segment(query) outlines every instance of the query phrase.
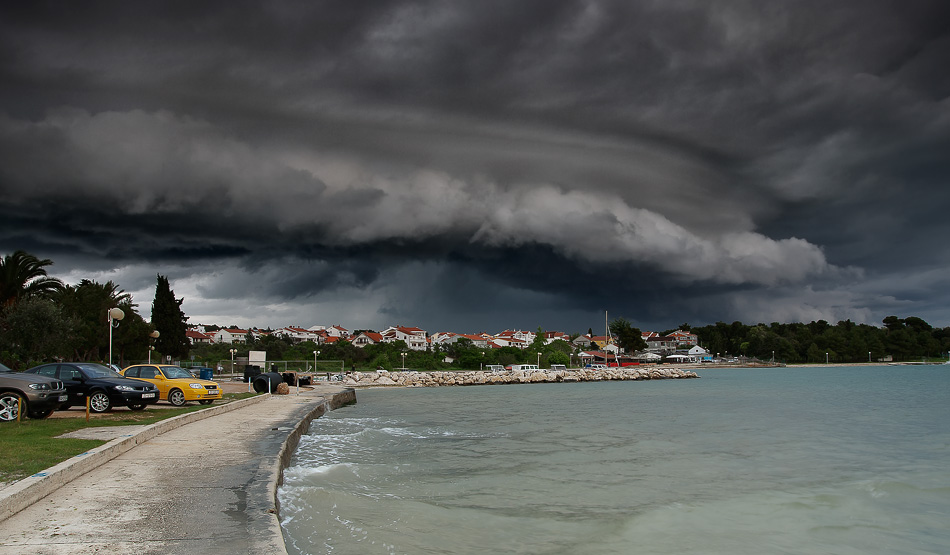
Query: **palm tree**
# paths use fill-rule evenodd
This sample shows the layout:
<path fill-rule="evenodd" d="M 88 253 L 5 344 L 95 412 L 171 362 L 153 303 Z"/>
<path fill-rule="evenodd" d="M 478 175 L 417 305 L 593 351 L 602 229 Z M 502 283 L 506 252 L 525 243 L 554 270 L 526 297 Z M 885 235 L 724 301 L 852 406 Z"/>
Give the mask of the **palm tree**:
<path fill-rule="evenodd" d="M 84 279 L 76 286 L 66 286 L 54 297 L 64 311 L 76 319 L 75 328 L 72 335 L 75 346 L 74 358 L 78 360 L 102 360 L 101 352 L 108 347 L 108 336 L 102 330 L 108 330 L 107 311 L 115 307 L 121 308 L 126 314 L 125 324 L 116 330 L 115 342 L 121 345 L 133 328 L 131 323 L 138 318 L 134 310 L 137 305 L 133 303 L 131 294 L 124 291 L 116 284 L 110 280 L 103 284 L 92 280 Z M 147 345 L 146 330 L 140 338 L 136 338 L 140 345 Z"/>
<path fill-rule="evenodd" d="M 19 249 L 12 254 L 4 256 L 0 261 L 0 309 L 8 308 L 21 299 L 35 296 L 46 297 L 63 289 L 64 285 L 62 281 L 48 276 L 45 267 L 53 264 L 52 260 L 46 259 L 41 260 Z"/>

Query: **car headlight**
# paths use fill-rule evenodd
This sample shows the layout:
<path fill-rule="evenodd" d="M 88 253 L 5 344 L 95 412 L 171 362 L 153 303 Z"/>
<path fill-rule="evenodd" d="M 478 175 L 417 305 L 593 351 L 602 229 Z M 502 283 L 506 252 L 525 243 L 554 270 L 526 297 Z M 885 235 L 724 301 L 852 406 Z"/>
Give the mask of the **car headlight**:
<path fill-rule="evenodd" d="M 194 383 L 190 383 L 192 384 L 189 384 L 192 389 L 203 389 L 204 386 L 200 384 Z"/>
<path fill-rule="evenodd" d="M 51 389 L 48 383 L 32 383 L 28 385 L 30 386 L 29 387 L 34 390 L 49 390 Z"/>
<path fill-rule="evenodd" d="M 135 388 L 131 386 L 125 385 L 118 385 L 114 386 L 115 390 L 120 391 L 135 391 Z"/>

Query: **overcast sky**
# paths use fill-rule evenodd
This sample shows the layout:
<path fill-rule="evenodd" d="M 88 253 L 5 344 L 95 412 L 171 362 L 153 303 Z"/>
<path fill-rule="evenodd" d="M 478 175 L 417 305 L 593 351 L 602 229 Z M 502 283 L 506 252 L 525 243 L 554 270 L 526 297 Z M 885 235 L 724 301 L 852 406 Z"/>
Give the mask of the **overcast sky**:
<path fill-rule="evenodd" d="M 918 316 L 939 327 L 950 323 L 950 2 L 934 1 L 479 1 L 312 1 L 226 2 L 3 2 L 0 15 L 0 255 L 21 249 L 55 262 L 49 273 L 70 283 L 112 280 L 132 295 L 148 319 L 158 273 L 167 276 L 192 323 L 270 327 L 340 324 L 350 329 L 410 325 L 434 331 L 476 332 L 509 329 L 602 330 L 605 310 L 646 330 L 724 322 L 851 321 L 878 324 L 885 315 Z"/>

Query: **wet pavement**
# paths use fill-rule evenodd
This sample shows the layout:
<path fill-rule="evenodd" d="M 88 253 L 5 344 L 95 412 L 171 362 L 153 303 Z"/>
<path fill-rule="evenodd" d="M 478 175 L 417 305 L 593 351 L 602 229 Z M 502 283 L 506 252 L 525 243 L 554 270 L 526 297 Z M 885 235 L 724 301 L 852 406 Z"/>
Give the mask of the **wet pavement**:
<path fill-rule="evenodd" d="M 55 489 L 51 494 L 0 522 L 0 554 L 185 553 L 252 553 L 257 554 L 286 553 L 279 525 L 275 497 L 283 448 L 296 446 L 297 435 L 308 427 L 309 420 L 326 410 L 356 399 L 354 391 L 332 386 L 320 386 L 297 395 L 266 395 L 240 402 L 241 406 L 179 426 L 143 441 Z M 109 445 L 146 436 L 151 426 L 132 426 L 106 433 L 119 436 Z M 56 476 L 25 479 L 42 481 Z M 6 490 L 0 490 L 0 501 Z"/>

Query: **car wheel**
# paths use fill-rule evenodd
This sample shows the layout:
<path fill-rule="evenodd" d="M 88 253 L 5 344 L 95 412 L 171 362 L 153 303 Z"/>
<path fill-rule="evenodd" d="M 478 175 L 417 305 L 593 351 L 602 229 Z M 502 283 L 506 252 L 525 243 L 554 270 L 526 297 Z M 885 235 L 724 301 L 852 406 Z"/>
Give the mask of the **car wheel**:
<path fill-rule="evenodd" d="M 210 399 L 206 400 L 199 400 L 199 403 L 203 405 L 211 405 L 209 404 L 213 403 L 213 399 Z"/>
<path fill-rule="evenodd" d="M 31 419 L 44 419 L 49 417 L 53 413 L 55 409 L 48 409 L 44 411 L 30 411 L 28 414 Z"/>
<path fill-rule="evenodd" d="M 182 391 L 178 389 L 174 389 L 169 392 L 168 400 L 172 405 L 177 406 L 181 406 L 185 404 L 185 397 Z"/>
<path fill-rule="evenodd" d="M 16 393 L 12 392 L 4 392 L 0 394 L 0 421 L 13 421 L 17 419 L 20 409 L 20 401 L 21 397 Z M 26 403 L 24 399 L 24 406 Z"/>
<path fill-rule="evenodd" d="M 101 391 L 96 391 L 89 396 L 89 405 L 92 412 L 101 413 L 108 411 L 111 407 L 111 402 L 107 394 Z"/>
<path fill-rule="evenodd" d="M 140 411 L 145 409 L 147 405 L 147 404 L 143 403 L 141 404 L 132 404 L 128 405 L 128 408 L 133 411 Z"/>

